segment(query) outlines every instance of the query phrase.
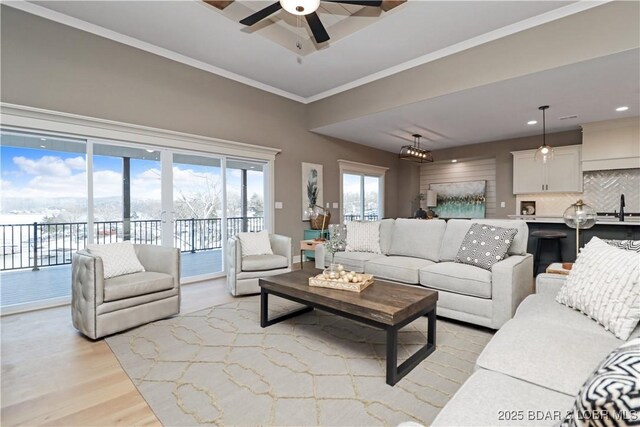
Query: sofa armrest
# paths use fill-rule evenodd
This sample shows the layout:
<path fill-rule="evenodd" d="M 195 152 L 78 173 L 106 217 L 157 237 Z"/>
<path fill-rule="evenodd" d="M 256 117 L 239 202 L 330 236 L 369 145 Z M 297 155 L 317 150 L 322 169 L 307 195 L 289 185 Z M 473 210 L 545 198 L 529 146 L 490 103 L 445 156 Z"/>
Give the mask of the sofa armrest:
<path fill-rule="evenodd" d="M 273 253 L 277 255 L 285 256 L 288 261 L 288 268 L 292 268 L 292 239 L 287 236 L 274 234 L 270 234 L 269 237 Z"/>
<path fill-rule="evenodd" d="M 74 327 L 92 339 L 97 339 L 96 322 L 96 308 L 104 302 L 104 272 L 103 263 L 101 258 L 90 254 L 85 250 L 74 253 L 72 259 L 72 322 Z"/>
<path fill-rule="evenodd" d="M 567 276 L 563 275 L 555 274 L 541 273 L 536 278 L 536 293 L 541 294 L 551 294 L 556 295 L 560 290 L 565 283 Z"/>
<path fill-rule="evenodd" d="M 241 250 L 241 245 L 239 237 L 235 236 L 228 239 L 226 251 L 227 279 L 227 287 L 232 296 L 237 296 L 236 285 L 236 275 L 241 272 L 242 261 Z"/>
<path fill-rule="evenodd" d="M 134 247 L 138 258 L 140 262 L 144 267 L 146 271 L 156 272 L 171 275 L 174 279 L 174 287 L 178 287 L 180 282 L 180 249 L 164 247 L 155 245 L 150 245 L 136 244 Z"/>
<path fill-rule="evenodd" d="M 533 257 L 530 253 L 523 255 L 513 255 L 493 265 L 492 270 L 492 294 L 493 304 L 492 327 L 498 329 L 505 323 L 512 318 L 518 306 L 524 298 L 533 293 Z"/>
<path fill-rule="evenodd" d="M 319 269 L 324 270 L 326 266 L 325 263 L 325 259 L 327 251 L 325 244 L 319 244 L 315 246 L 314 257 L 315 255 L 315 268 Z"/>

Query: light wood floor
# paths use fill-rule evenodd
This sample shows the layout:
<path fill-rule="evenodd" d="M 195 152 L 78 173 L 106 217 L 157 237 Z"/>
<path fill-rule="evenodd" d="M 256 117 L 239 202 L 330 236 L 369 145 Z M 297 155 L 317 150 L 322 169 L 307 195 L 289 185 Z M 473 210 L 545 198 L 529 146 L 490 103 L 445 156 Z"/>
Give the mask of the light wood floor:
<path fill-rule="evenodd" d="M 108 345 L 102 340 L 94 342 L 83 337 L 72 326 L 69 305 L 27 313 L 6 316 L 1 319 L 1 398 L 0 426 L 25 425 L 50 425 L 65 426 L 88 425 L 161 425 L 158 420 L 121 367 Z M 232 300 L 226 289 L 225 278 L 183 286 L 181 312 L 191 312 Z"/>

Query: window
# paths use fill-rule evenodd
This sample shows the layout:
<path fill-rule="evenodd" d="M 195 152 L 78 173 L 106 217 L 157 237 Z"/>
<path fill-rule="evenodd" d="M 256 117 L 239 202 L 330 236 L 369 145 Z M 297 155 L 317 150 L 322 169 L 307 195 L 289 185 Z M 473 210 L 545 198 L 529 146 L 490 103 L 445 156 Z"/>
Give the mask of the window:
<path fill-rule="evenodd" d="M 342 218 L 342 222 L 351 221 L 375 221 L 383 218 L 384 214 L 384 178 L 387 168 L 359 163 L 339 160 L 341 182 Z"/>

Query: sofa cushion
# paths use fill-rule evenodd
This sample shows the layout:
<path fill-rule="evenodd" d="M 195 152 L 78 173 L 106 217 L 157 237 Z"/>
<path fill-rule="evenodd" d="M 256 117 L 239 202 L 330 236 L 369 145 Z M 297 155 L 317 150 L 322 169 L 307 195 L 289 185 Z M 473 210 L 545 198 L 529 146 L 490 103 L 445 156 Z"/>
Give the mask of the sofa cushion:
<path fill-rule="evenodd" d="M 446 226 L 446 221 L 440 220 L 397 219 L 394 225 L 393 236 L 389 252 L 390 255 L 413 257 L 431 260 L 436 262 L 439 261 L 439 255 Z"/>
<path fill-rule="evenodd" d="M 440 259 L 446 261 L 454 261 L 461 245 L 469 229 L 473 223 L 480 223 L 492 225 L 504 228 L 514 228 L 518 230 L 508 251 L 508 255 L 525 255 L 527 248 L 529 234 L 526 222 L 521 220 L 504 220 L 482 219 L 467 220 L 457 219 L 450 219 L 447 223 L 440 252 Z"/>
<path fill-rule="evenodd" d="M 338 252 L 335 254 L 334 261 L 335 263 L 342 264 L 347 270 L 352 271 L 360 272 L 361 273 L 365 271 L 365 266 L 366 262 L 373 259 L 384 258 L 384 255 L 367 252 Z M 329 256 L 329 263 L 330 261 L 330 254 Z"/>
<path fill-rule="evenodd" d="M 388 255 L 389 253 L 393 237 L 394 227 L 395 223 L 395 219 L 384 219 L 380 221 L 380 249 L 383 254 Z"/>
<path fill-rule="evenodd" d="M 527 425 L 548 426 L 557 425 L 571 407 L 574 398 L 498 373 L 481 369 L 472 374 L 441 411 L 431 425 L 432 427 L 459 426 L 523 426 Z M 550 419 L 543 418 L 551 413 Z"/>
<path fill-rule="evenodd" d="M 365 273 L 374 275 L 379 278 L 410 284 L 418 284 L 420 279 L 419 276 L 420 269 L 435 264 L 431 261 L 419 258 L 399 256 L 390 256 L 373 259 L 365 263 Z"/>
<path fill-rule="evenodd" d="M 164 273 L 152 272 L 140 272 L 136 273 L 128 274 L 105 279 L 104 284 L 104 301 L 107 302 L 138 296 L 166 290 L 173 288 L 174 284 L 174 280 L 172 276 Z"/>
<path fill-rule="evenodd" d="M 498 331 L 477 359 L 477 366 L 504 374 L 572 396 L 575 396 L 586 379 L 606 355 L 623 342 L 612 335 L 607 336 L 569 327 L 550 327 L 550 324 L 531 319 L 521 319 L 517 318 L 509 321 Z"/>
<path fill-rule="evenodd" d="M 611 333 L 607 331 L 599 324 L 585 315 L 577 311 L 555 301 L 555 294 L 548 293 L 530 295 L 519 305 L 514 318 L 518 319 L 534 321 L 548 324 L 552 327 L 561 326 L 584 331 L 596 335 L 600 335 L 607 338 L 612 337 Z M 640 325 L 631 333 L 631 337 L 640 336 Z"/>
<path fill-rule="evenodd" d="M 465 295 L 473 296 L 483 298 L 491 298 L 491 285 L 492 277 L 491 272 L 478 267 L 452 262 L 442 262 L 431 265 L 420 270 L 420 284 L 427 287 Z"/>
<path fill-rule="evenodd" d="M 255 255 L 247 256 L 242 258 L 242 271 L 261 271 L 272 270 L 280 268 L 286 268 L 288 264 L 287 258 L 284 256 L 272 254 L 270 255 Z"/>

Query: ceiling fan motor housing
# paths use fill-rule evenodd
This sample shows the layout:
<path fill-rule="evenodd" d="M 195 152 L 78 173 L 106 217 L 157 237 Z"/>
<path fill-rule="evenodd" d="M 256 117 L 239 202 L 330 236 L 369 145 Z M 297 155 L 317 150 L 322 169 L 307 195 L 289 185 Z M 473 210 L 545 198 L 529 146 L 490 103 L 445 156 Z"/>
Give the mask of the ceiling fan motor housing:
<path fill-rule="evenodd" d="M 280 0 L 281 6 L 288 12 L 295 15 L 307 15 L 316 11 L 320 4 L 320 0 Z"/>

